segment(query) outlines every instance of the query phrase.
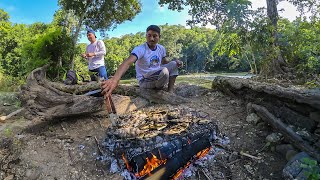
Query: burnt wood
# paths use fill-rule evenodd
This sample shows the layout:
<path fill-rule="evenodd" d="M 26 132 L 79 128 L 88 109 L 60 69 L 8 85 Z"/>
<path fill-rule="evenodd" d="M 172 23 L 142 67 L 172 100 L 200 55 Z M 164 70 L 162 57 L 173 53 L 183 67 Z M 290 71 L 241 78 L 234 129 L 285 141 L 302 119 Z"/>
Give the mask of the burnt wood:
<path fill-rule="evenodd" d="M 212 131 L 208 129 L 206 130 L 205 130 L 190 134 L 183 137 L 179 137 L 165 144 L 165 145 L 147 152 L 145 152 L 141 154 L 136 155 L 131 158 L 127 156 L 126 158 L 129 159 L 129 165 L 131 166 L 134 173 L 137 173 L 143 170 L 145 164 L 147 163 L 146 158 L 150 158 L 154 155 L 160 160 L 167 160 L 173 158 L 180 152 L 184 149 L 188 147 L 198 141 L 202 139 L 206 139 L 207 141 L 212 142 L 213 140 L 213 131 Z"/>
<path fill-rule="evenodd" d="M 150 180 L 165 180 L 172 179 L 173 176 L 181 169 L 185 168 L 186 164 L 195 160 L 196 160 L 196 154 L 201 151 L 207 148 L 211 147 L 210 141 L 209 138 L 202 138 L 198 140 L 185 147 L 180 151 L 176 153 L 174 157 L 168 159 L 166 163 L 160 166 L 153 171 L 150 176 L 148 175 L 147 175 L 141 179 Z"/>

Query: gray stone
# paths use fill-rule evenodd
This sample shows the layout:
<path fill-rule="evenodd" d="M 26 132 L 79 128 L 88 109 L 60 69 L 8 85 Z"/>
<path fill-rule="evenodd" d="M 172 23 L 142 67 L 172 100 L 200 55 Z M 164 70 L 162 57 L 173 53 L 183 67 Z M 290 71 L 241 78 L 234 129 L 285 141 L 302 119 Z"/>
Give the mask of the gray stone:
<path fill-rule="evenodd" d="M 248 103 L 246 107 L 247 114 L 249 114 L 254 113 L 254 109 L 252 107 L 252 103 Z"/>
<path fill-rule="evenodd" d="M 294 150 L 294 147 L 290 144 L 279 144 L 281 145 L 277 145 L 275 149 L 276 152 L 282 154 L 280 155 L 285 156 L 288 151 L 290 150 Z"/>
<path fill-rule="evenodd" d="M 283 136 L 279 133 L 273 133 L 269 135 L 266 137 L 267 142 L 273 143 L 277 143 L 281 141 L 282 137 Z"/>
<path fill-rule="evenodd" d="M 296 154 L 285 166 L 285 167 L 283 170 L 283 177 L 286 179 L 294 179 L 303 180 L 307 180 L 308 178 L 306 175 L 306 174 L 309 170 L 302 167 L 302 164 L 304 164 L 304 159 L 307 158 L 310 160 L 314 160 L 307 154 L 308 153 L 303 152 Z"/>
<path fill-rule="evenodd" d="M 297 134 L 303 138 L 303 139 L 308 140 L 312 137 L 311 136 L 309 132 L 305 131 L 301 130 L 303 131 L 297 131 L 296 134 Z"/>
<path fill-rule="evenodd" d="M 253 113 L 249 114 L 246 118 L 246 121 L 253 124 L 257 124 L 261 119 L 257 114 Z"/>
<path fill-rule="evenodd" d="M 37 180 L 40 176 L 41 172 L 40 169 L 36 168 L 34 169 L 27 169 L 26 172 L 26 176 L 28 180 Z"/>
<path fill-rule="evenodd" d="M 298 155 L 298 151 L 292 150 L 288 150 L 285 156 L 287 161 L 288 161 L 293 158 L 297 153 Z"/>

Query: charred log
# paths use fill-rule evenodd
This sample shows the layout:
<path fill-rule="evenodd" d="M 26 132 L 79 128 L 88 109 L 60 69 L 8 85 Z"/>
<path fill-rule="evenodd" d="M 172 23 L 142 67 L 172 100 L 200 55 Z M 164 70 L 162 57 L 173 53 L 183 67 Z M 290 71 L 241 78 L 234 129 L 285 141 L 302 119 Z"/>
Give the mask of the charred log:
<path fill-rule="evenodd" d="M 172 179 L 175 174 L 179 172 L 179 170 L 185 168 L 185 167 L 188 163 L 196 159 L 196 154 L 203 150 L 211 147 L 210 141 L 209 138 L 202 138 L 198 140 L 185 147 L 180 151 L 176 153 L 174 157 L 169 159 L 166 163 L 162 165 L 153 171 L 151 176 L 144 177 L 143 179 L 150 180 L 165 180 Z"/>
<path fill-rule="evenodd" d="M 146 158 L 152 158 L 152 156 L 156 156 L 158 160 L 166 160 L 171 158 L 175 156 L 176 154 L 192 144 L 201 139 L 208 139 L 211 143 L 213 140 L 212 131 L 211 133 L 209 129 L 203 131 L 195 133 L 189 134 L 188 136 L 182 137 L 177 138 L 173 140 L 158 148 L 156 148 L 151 151 L 136 155 L 131 158 L 127 155 L 127 159 L 129 159 L 129 164 L 131 167 L 134 173 L 137 173 L 141 171 L 144 167 L 147 162 Z"/>

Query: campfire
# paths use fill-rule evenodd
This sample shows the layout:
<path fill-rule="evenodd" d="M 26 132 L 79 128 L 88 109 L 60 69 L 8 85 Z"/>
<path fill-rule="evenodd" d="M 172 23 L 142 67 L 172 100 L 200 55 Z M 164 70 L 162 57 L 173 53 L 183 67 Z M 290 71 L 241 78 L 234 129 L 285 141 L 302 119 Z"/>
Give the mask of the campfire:
<path fill-rule="evenodd" d="M 142 111 L 137 111 L 127 115 L 119 117 L 118 126 L 107 129 L 107 137 L 103 144 L 104 154 L 109 158 L 113 159 L 113 167 L 117 166 L 116 170 L 111 170 L 114 172 L 119 171 L 123 171 L 122 175 L 127 179 L 179 179 L 183 173 L 187 168 L 198 160 L 210 154 L 212 155 L 216 150 L 214 143 L 220 143 L 223 139 L 218 136 L 219 133 L 217 127 L 210 118 L 208 120 L 208 114 L 196 111 L 189 108 L 184 108 L 180 107 L 172 110 L 154 109 Z"/>

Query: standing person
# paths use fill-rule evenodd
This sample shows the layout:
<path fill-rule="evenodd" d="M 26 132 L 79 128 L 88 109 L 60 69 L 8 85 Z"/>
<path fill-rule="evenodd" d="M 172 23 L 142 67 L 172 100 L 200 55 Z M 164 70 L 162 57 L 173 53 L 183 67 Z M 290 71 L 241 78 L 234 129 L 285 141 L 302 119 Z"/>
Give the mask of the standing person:
<path fill-rule="evenodd" d="M 146 30 L 146 43 L 136 47 L 132 50 L 131 55 L 120 65 L 115 74 L 112 78 L 106 81 L 102 82 L 101 86 L 102 88 L 102 93 L 105 97 L 109 97 L 118 84 L 121 78 L 133 63 L 135 63 L 136 77 L 138 81 L 140 87 L 144 88 L 161 89 L 168 83 L 168 91 L 173 92 L 174 85 L 176 78 L 178 75 L 178 67 L 182 66 L 182 62 L 178 60 L 172 61 L 168 61 L 166 57 L 166 49 L 162 45 L 158 44 L 161 36 L 160 29 L 157 25 L 150 25 Z"/>
<path fill-rule="evenodd" d="M 95 32 L 91 29 L 90 28 L 87 32 L 87 37 L 90 42 L 90 44 L 86 47 L 86 51 L 83 55 L 82 53 L 82 57 L 87 59 L 89 71 L 98 73 L 100 78 L 103 79 L 108 79 L 107 72 L 105 67 L 104 56 L 106 54 L 106 50 L 104 42 L 101 40 L 97 40 L 96 37 Z"/>

